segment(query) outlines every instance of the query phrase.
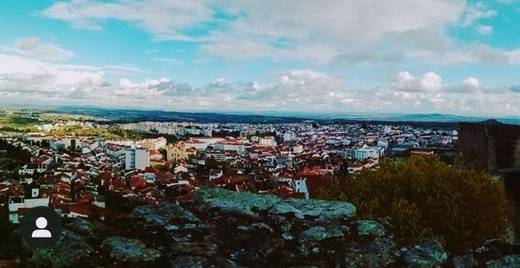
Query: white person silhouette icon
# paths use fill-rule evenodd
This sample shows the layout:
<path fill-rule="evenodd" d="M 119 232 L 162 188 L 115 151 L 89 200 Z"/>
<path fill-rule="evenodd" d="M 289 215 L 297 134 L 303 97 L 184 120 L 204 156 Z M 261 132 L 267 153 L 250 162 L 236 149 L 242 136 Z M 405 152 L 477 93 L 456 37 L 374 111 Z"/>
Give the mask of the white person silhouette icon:
<path fill-rule="evenodd" d="M 21 225 L 21 235 L 23 240 L 28 247 L 32 249 L 53 247 L 60 239 L 62 232 L 62 222 L 60 217 L 53 208 L 41 206 L 39 207 L 35 207 L 27 210 L 23 218 Z"/>
<path fill-rule="evenodd" d="M 35 224 L 38 229 L 33 231 L 31 237 L 34 238 L 52 238 L 52 235 L 50 231 L 44 228 L 48 227 L 47 226 L 47 219 L 44 217 L 39 217 L 38 219 L 37 217 Z"/>

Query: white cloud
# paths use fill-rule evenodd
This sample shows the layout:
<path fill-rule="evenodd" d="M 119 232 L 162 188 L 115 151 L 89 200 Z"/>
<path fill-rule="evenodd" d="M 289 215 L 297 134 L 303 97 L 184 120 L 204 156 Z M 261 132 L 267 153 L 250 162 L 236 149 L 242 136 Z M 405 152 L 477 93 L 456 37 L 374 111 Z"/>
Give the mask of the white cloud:
<path fill-rule="evenodd" d="M 231 1 L 236 14 L 245 14 L 230 22 L 225 32 L 214 33 L 204 47 L 210 54 L 230 58 L 243 57 L 247 58 L 264 57 L 271 55 L 273 59 L 286 58 L 323 62 L 338 61 L 349 64 L 360 62 L 372 62 L 380 60 L 391 61 L 402 59 L 401 53 L 409 46 L 430 49 L 432 44 L 446 44 L 445 37 L 442 33 L 444 26 L 457 22 L 465 7 L 464 1 L 434 0 L 425 5 L 422 1 L 403 0 L 391 1 L 362 1 L 348 0 L 328 1 L 317 6 L 315 1 L 305 0 L 294 4 L 273 0 L 268 0 L 261 3 L 246 1 Z M 386 42 L 384 47 L 397 46 L 395 51 L 381 51 L 380 42 Z M 407 37 L 409 41 L 403 49 L 401 41 Z"/>
<path fill-rule="evenodd" d="M 155 0 L 149 1 L 127 0 L 118 0 L 114 2 L 72 0 L 57 2 L 42 12 L 44 16 L 69 22 L 76 28 L 101 29 L 105 21 L 118 20 L 130 23 L 150 33 L 158 40 L 183 40 L 200 41 L 205 52 L 211 55 L 233 59 L 267 58 L 277 60 L 292 59 L 323 63 L 337 61 L 349 64 L 359 62 L 369 63 L 381 59 L 392 61 L 403 59 L 402 55 L 408 54 L 409 46 L 421 49 L 444 48 L 448 40 L 443 33 L 445 26 L 457 23 L 464 12 L 466 5 L 464 0 L 430 0 L 427 5 L 423 1 L 407 0 L 381 1 L 333 0 L 318 4 L 312 0 L 302 0 L 297 3 L 273 0 L 267 0 L 262 2 L 226 0 L 206 1 L 202 0 L 184 1 Z M 377 53 L 379 56 L 372 56 L 381 42 L 387 42 L 391 36 L 391 43 L 396 43 L 395 51 Z M 205 32 L 204 27 L 208 22 L 218 26 L 210 31 Z M 214 14 L 226 12 L 232 19 L 217 18 Z M 187 34 L 188 30 L 201 29 L 196 35 Z M 407 46 L 401 47 L 400 40 L 409 39 Z M 357 51 L 362 51 L 361 55 L 357 55 Z"/>
<path fill-rule="evenodd" d="M 474 24 L 476 22 L 482 19 L 485 19 L 494 17 L 498 14 L 496 10 L 492 9 L 489 8 L 485 3 L 481 2 L 478 2 L 474 5 L 469 5 L 467 9 L 465 10 L 464 15 L 462 18 L 461 25 L 464 26 L 470 26 Z"/>
<path fill-rule="evenodd" d="M 50 43 L 46 43 L 42 41 L 36 37 L 30 37 L 17 40 L 14 45 L 13 51 L 22 55 L 49 61 L 63 61 L 73 57 L 74 53 L 59 46 L 55 44 Z"/>
<path fill-rule="evenodd" d="M 478 45 L 470 50 L 470 61 L 475 62 L 489 63 L 496 64 L 520 64 L 520 48 L 509 50 L 503 50 L 494 48 L 487 45 Z"/>
<path fill-rule="evenodd" d="M 398 74 L 396 81 L 392 82 L 393 89 L 397 91 L 412 92 L 439 92 L 442 88 L 442 78 L 437 74 L 433 72 L 428 72 L 417 78 L 412 75 L 407 71 L 403 71 Z"/>
<path fill-rule="evenodd" d="M 493 27 L 489 25 L 480 25 L 475 28 L 475 29 L 477 32 L 483 35 L 488 35 L 492 33 L 493 33 Z"/>
<path fill-rule="evenodd" d="M 73 27 L 100 30 L 108 20 L 124 21 L 149 33 L 157 40 L 183 40 L 199 42 L 203 58 L 217 57 L 234 60 L 265 59 L 276 61 L 294 60 L 326 64 L 342 64 L 348 66 L 363 64 L 386 64 L 411 61 L 430 62 L 436 64 L 471 63 L 488 63 L 515 64 L 519 62 L 513 48 L 509 51 L 493 49 L 497 52 L 485 51 L 485 45 L 473 44 L 462 44 L 450 37 L 448 30 L 449 26 L 468 27 L 483 35 L 493 33 L 493 27 L 479 22 L 499 15 L 497 11 L 489 7 L 484 1 L 473 3 L 463 0 L 430 0 L 426 1 L 406 0 L 381 1 L 377 0 L 332 0 L 318 4 L 313 0 L 302 0 L 297 2 L 273 0 L 258 1 L 214 0 L 179 1 L 175 0 L 117 0 L 112 2 L 79 0 L 67 0 L 56 2 L 41 12 L 42 16 L 69 22 Z M 157 58 L 153 61 L 181 64 L 176 59 Z"/>
<path fill-rule="evenodd" d="M 213 11 L 202 1 L 195 0 L 191 1 L 149 0 L 150 1 L 128 0 L 118 0 L 114 2 L 79 0 L 74 0 L 57 2 L 42 12 L 42 14 L 47 17 L 57 19 L 71 23 L 73 27 L 78 28 L 94 30 L 99 30 L 103 29 L 103 23 L 111 19 L 124 21 L 135 25 L 152 34 L 158 39 L 181 40 L 190 40 L 191 38 L 182 32 L 187 28 L 205 22 L 212 20 L 212 15 Z"/>
<path fill-rule="evenodd" d="M 116 82 L 107 81 L 107 73 L 102 67 L 67 65 L 46 62 L 14 55 L 0 54 L 0 102 L 5 103 L 75 105 L 73 104 L 113 107 L 151 108 L 155 109 L 197 111 L 279 111 L 349 113 L 376 112 L 380 113 L 399 112 L 434 112 L 468 114 L 505 115 L 512 115 L 520 113 L 520 94 L 516 93 L 517 87 L 513 86 L 504 91 L 483 90 L 480 81 L 474 77 L 468 77 L 458 86 L 445 86 L 440 76 L 433 72 L 429 72 L 417 77 L 406 71 L 399 73 L 396 81 L 371 89 L 356 89 L 349 86 L 341 78 L 310 70 L 292 70 L 280 73 L 276 82 L 266 83 L 252 81 L 246 82 L 229 82 L 222 77 L 199 88 L 164 77 L 137 81 L 122 77 Z"/>
<path fill-rule="evenodd" d="M 282 111 L 347 113 L 376 112 L 380 113 L 397 112 L 434 112 L 468 114 L 474 113 L 485 114 L 515 115 L 520 113 L 520 96 L 517 85 L 498 89 L 490 88 L 483 88 L 479 79 L 475 77 L 467 77 L 457 85 L 444 84 L 442 77 L 434 72 L 427 72 L 416 76 L 407 71 L 399 72 L 395 80 L 370 89 L 354 88 L 338 77 L 311 70 L 289 70 L 278 73 L 278 79 L 271 83 L 256 81 L 234 82 L 221 78 L 199 87 L 194 87 L 167 77 L 138 81 L 130 75 L 141 70 L 133 65 L 118 65 L 96 66 L 65 64 L 54 61 L 40 59 L 14 51 L 0 53 L 0 102 L 11 104 L 18 103 L 71 105 L 76 104 L 115 107 L 149 108 L 171 110 L 206 111 Z M 519 60 L 520 53 L 514 51 L 504 52 L 485 47 L 476 50 L 478 55 L 469 53 L 465 55 L 471 59 L 479 57 L 483 60 L 499 59 L 503 61 Z"/>
<path fill-rule="evenodd" d="M 86 95 L 97 90 L 104 91 L 107 87 L 107 83 L 105 80 L 107 74 L 126 75 L 141 70 L 131 65 L 116 65 L 96 66 L 65 64 L 41 60 L 29 55 L 25 56 L 16 53 L 0 53 L 0 95 L 15 95 L 22 99 L 31 96 L 38 96 L 43 100 L 49 97 L 60 97 L 64 98 L 73 93 L 76 99 L 81 95 Z"/>
<path fill-rule="evenodd" d="M 469 91 L 475 91 L 479 89 L 481 87 L 479 79 L 478 79 L 474 77 L 468 77 L 463 80 L 463 88 Z"/>

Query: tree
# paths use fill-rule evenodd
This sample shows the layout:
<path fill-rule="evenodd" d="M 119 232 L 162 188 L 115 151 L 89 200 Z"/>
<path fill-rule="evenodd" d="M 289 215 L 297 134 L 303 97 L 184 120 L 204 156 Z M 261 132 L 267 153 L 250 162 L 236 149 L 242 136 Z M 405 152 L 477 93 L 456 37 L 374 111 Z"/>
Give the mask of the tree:
<path fill-rule="evenodd" d="M 446 248 L 455 252 L 461 252 L 473 247 L 486 240 L 500 237 L 504 235 L 507 224 L 507 204 L 502 182 L 495 181 L 486 173 L 460 166 L 452 166 L 443 162 L 436 156 L 415 156 L 401 162 L 393 161 L 388 161 L 382 164 L 379 168 L 363 170 L 356 175 L 336 181 L 333 187 L 321 193 L 322 198 L 350 201 L 357 206 L 359 217 L 373 218 L 390 216 L 394 231 L 401 243 L 413 243 L 423 239 L 435 239 L 443 243 Z"/>
<path fill-rule="evenodd" d="M 209 169 L 216 169 L 218 167 L 218 163 L 216 159 L 215 158 L 211 156 L 211 157 L 206 158 L 205 161 L 205 166 Z"/>

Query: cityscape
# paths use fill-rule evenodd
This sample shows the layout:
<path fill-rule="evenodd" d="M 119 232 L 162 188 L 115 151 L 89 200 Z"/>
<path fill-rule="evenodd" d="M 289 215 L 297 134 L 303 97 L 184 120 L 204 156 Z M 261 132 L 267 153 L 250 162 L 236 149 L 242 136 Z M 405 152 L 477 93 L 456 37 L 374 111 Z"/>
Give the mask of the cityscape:
<path fill-rule="evenodd" d="M 0 267 L 414 267 L 497 268 L 520 267 L 520 38 L 520 2 L 516 0 L 411 0 L 249 1 L 215 0 L 94 0 L 26 1 L 6 0 L 0 2 L 0 188 Z"/>

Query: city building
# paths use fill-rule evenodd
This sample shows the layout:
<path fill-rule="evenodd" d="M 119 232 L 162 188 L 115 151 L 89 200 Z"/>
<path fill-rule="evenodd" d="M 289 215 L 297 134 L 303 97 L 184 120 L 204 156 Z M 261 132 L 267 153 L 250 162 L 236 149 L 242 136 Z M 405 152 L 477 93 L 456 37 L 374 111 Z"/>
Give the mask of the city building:
<path fill-rule="evenodd" d="M 266 137 L 260 137 L 258 142 L 259 144 L 259 145 L 271 147 L 276 147 L 277 145 L 277 143 L 274 137 L 270 136 Z"/>
<path fill-rule="evenodd" d="M 125 169 L 128 170 L 136 169 L 139 170 L 144 170 L 146 167 L 150 166 L 150 158 L 148 149 L 140 148 L 132 148 L 126 150 L 125 159 Z"/>
<path fill-rule="evenodd" d="M 158 137 L 160 138 L 152 139 L 146 139 L 141 142 L 142 147 L 147 149 L 151 151 L 157 151 L 162 148 L 165 148 L 167 144 L 167 140 L 163 137 Z"/>

